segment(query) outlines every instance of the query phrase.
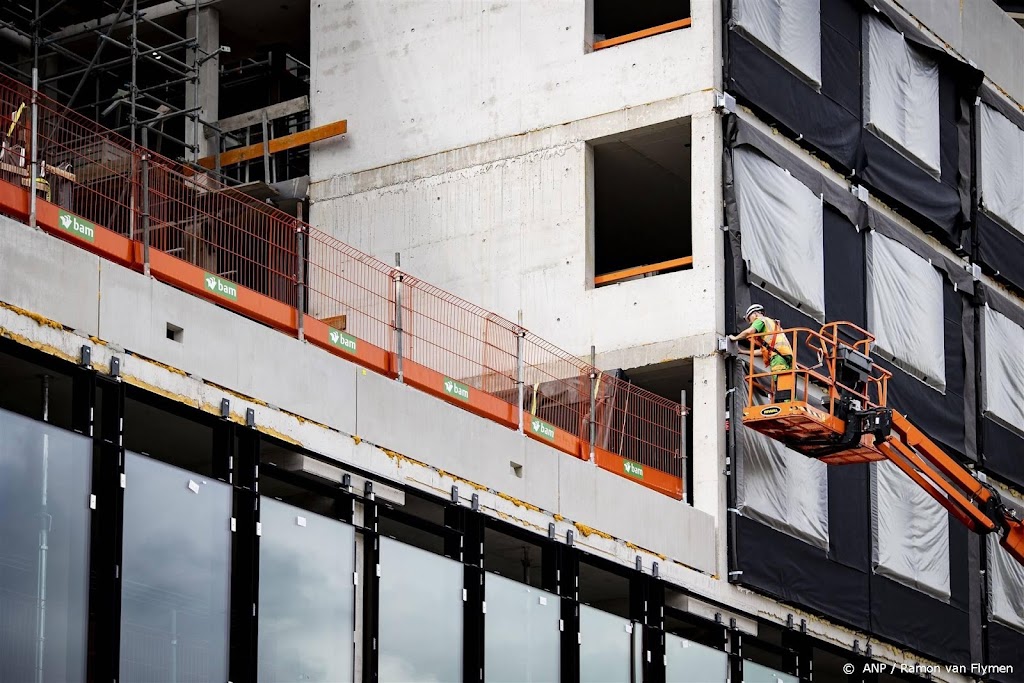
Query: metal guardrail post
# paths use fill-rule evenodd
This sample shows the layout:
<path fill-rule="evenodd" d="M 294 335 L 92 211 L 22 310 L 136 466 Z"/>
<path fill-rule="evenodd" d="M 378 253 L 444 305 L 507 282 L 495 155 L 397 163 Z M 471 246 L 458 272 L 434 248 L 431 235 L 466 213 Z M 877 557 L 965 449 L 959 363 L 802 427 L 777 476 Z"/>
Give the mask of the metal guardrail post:
<path fill-rule="evenodd" d="M 143 267 L 145 276 L 150 276 L 150 207 L 149 184 L 149 157 L 147 128 L 143 127 L 141 132 L 142 142 L 141 168 L 142 186 L 142 225 L 143 247 Z"/>
<path fill-rule="evenodd" d="M 31 155 L 29 186 L 30 191 L 29 210 L 29 224 L 32 229 L 37 226 L 37 206 L 36 185 L 38 174 L 38 135 L 37 131 L 38 125 L 38 69 L 33 66 L 32 73 L 31 123 Z"/>
<path fill-rule="evenodd" d="M 524 433 L 524 344 L 525 332 L 522 328 L 522 313 L 520 310 L 519 315 L 519 325 L 516 335 L 516 378 L 518 397 L 517 405 L 518 419 L 518 429 L 519 433 Z"/>
<path fill-rule="evenodd" d="M 403 361 L 403 322 L 402 318 L 403 300 L 403 272 L 396 270 L 394 274 L 396 311 L 395 317 L 396 337 L 396 343 L 395 347 L 396 351 L 397 376 L 398 382 L 404 382 Z M 396 267 L 400 267 L 400 254 L 396 252 L 395 257 Z"/>
<path fill-rule="evenodd" d="M 592 463 L 596 462 L 595 448 L 596 434 L 596 395 L 598 374 L 595 367 L 596 359 L 596 350 L 594 345 L 592 345 L 590 355 L 590 401 L 589 424 L 589 458 Z"/>
<path fill-rule="evenodd" d="M 682 477 L 685 483 L 686 472 L 685 461 L 688 456 L 686 448 L 687 416 L 688 412 L 686 404 L 687 398 L 687 390 L 681 390 L 680 395 L 680 461 L 682 466 Z"/>
<path fill-rule="evenodd" d="M 299 341 L 304 340 L 305 294 L 305 282 L 304 278 L 305 262 L 305 235 L 306 229 L 302 219 L 302 207 L 301 202 L 298 206 L 299 219 L 297 217 L 296 226 L 297 288 L 296 293 L 297 328 Z"/>

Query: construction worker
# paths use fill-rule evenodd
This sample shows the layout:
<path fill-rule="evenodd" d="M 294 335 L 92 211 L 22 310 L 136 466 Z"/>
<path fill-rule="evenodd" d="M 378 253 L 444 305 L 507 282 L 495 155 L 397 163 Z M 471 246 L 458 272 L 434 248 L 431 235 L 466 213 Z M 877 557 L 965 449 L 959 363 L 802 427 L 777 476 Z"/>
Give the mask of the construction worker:
<path fill-rule="evenodd" d="M 762 359 L 773 375 L 772 390 L 774 397 L 773 402 L 785 402 L 791 400 L 794 381 L 793 376 L 775 377 L 781 374 L 790 372 L 793 367 L 794 353 L 787 336 L 782 333 L 781 323 L 764 315 L 764 308 L 759 304 L 753 304 L 746 309 L 745 318 L 751 325 L 738 334 L 730 336 L 731 341 L 742 341 L 754 335 L 763 335 L 755 338 L 754 344 L 760 346 Z"/>

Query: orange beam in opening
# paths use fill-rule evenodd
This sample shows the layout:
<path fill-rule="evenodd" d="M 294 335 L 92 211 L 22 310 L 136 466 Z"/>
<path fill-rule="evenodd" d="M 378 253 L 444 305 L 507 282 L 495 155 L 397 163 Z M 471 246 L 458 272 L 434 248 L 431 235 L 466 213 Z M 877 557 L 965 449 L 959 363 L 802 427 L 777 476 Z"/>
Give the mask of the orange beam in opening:
<path fill-rule="evenodd" d="M 592 45 L 595 51 L 606 48 L 674 30 L 691 26 L 691 18 L 683 19 L 664 24 L 639 31 L 596 42 Z"/>
<path fill-rule="evenodd" d="M 608 284 L 649 273 L 692 265 L 693 261 L 693 256 L 687 256 L 658 263 L 630 268 L 595 276 L 594 281 L 595 285 Z"/>
<path fill-rule="evenodd" d="M 269 140 L 269 153 L 275 153 L 316 142 L 347 133 L 347 120 L 342 120 L 333 123 L 277 138 Z M 220 166 L 232 165 L 260 157 L 264 154 L 264 144 L 263 142 L 227 151 L 220 154 Z M 212 169 L 216 168 L 217 154 L 198 159 L 196 163 L 205 168 Z"/>

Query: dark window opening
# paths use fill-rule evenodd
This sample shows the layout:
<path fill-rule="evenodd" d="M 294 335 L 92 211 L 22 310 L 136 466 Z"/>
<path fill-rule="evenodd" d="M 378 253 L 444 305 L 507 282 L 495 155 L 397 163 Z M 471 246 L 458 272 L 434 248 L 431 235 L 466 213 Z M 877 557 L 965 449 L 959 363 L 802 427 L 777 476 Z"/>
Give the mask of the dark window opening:
<path fill-rule="evenodd" d="M 537 544 L 517 535 L 508 534 L 488 526 L 485 532 L 484 551 L 484 568 L 488 571 L 536 588 L 542 588 L 542 548 Z"/>
<path fill-rule="evenodd" d="M 667 124 L 631 131 L 593 143 L 594 159 L 594 263 L 595 287 L 692 267 L 691 200 L 691 140 L 690 119 L 684 119 Z"/>
<path fill-rule="evenodd" d="M 622 0 L 594 0 L 594 42 L 598 43 L 602 41 L 661 26 L 690 17 L 690 2 L 686 0 L 645 0 L 645 2 L 622 2 Z"/>
<path fill-rule="evenodd" d="M 4 378 L 0 385 L 0 408 L 24 415 L 37 420 L 44 420 L 44 410 L 46 422 L 65 429 L 72 429 L 72 380 L 69 376 L 13 355 L 0 354 L 0 377 Z"/>
<path fill-rule="evenodd" d="M 125 402 L 124 437 L 124 449 L 146 455 L 183 469 L 211 477 L 215 476 L 213 428 L 208 425 L 163 410 L 143 402 L 129 398 Z"/>
<path fill-rule="evenodd" d="M 621 574 L 603 569 L 586 562 L 581 562 L 579 570 L 579 598 L 580 602 L 600 610 L 625 618 L 630 618 L 630 579 Z"/>

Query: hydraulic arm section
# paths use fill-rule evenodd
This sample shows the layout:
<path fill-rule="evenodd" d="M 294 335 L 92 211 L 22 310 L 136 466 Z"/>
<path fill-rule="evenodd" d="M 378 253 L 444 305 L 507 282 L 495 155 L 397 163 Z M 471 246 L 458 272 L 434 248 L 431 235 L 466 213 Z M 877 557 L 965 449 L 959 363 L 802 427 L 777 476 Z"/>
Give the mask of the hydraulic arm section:
<path fill-rule="evenodd" d="M 944 452 L 904 416 L 886 405 L 887 382 L 891 374 L 871 361 L 870 353 L 873 335 L 850 323 L 830 323 L 817 332 L 802 327 L 783 330 L 795 354 L 789 370 L 766 369 L 763 356 L 773 353 L 777 342 L 766 346 L 758 336 L 751 337 L 747 376 L 748 406 L 743 412 L 743 424 L 797 451 L 828 464 L 846 464 L 884 460 L 890 460 L 967 527 L 979 533 L 998 533 L 1001 545 L 1020 563 L 1024 565 L 1024 522 L 1002 500 L 997 490 Z"/>

